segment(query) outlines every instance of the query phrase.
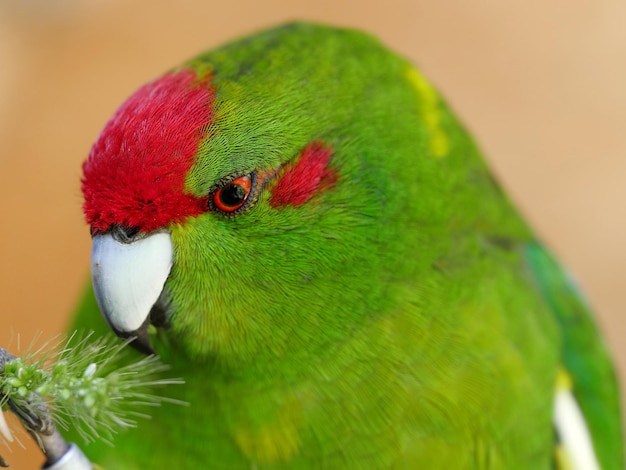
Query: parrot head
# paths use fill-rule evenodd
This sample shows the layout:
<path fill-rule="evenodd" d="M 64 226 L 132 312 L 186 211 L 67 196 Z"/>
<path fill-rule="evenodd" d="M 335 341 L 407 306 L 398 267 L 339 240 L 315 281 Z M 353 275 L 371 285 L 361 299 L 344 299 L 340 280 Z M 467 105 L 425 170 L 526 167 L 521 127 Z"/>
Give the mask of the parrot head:
<path fill-rule="evenodd" d="M 420 183 L 426 179 L 443 181 L 441 152 L 432 145 L 432 120 L 422 119 L 425 105 L 435 117 L 444 106 L 411 66 L 365 34 L 310 25 L 287 25 L 199 56 L 142 87 L 121 106 L 102 131 L 83 166 L 84 211 L 92 233 L 92 280 L 98 304 L 111 328 L 121 337 L 134 337 L 134 346 L 151 353 L 156 336 L 147 334 L 152 324 L 190 357 L 214 357 L 230 364 L 297 357 L 300 350 L 310 352 L 344 337 L 372 316 L 393 311 L 397 299 L 405 298 L 401 280 L 418 264 L 415 243 L 419 241 L 420 219 L 436 223 L 437 214 L 447 214 L 436 187 Z M 446 184 L 460 184 L 449 176 Z"/>

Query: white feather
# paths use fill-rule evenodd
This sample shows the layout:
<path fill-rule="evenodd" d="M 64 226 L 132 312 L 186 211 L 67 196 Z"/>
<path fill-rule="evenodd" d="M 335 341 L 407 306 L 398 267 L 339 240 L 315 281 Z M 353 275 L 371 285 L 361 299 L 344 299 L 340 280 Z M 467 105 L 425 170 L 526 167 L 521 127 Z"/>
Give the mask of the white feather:
<path fill-rule="evenodd" d="M 594 450 L 590 434 L 581 411 L 573 395 L 570 390 L 562 388 L 557 391 L 555 400 L 554 423 L 561 444 L 567 453 L 572 464 L 573 470 L 599 470 L 600 468 Z"/>

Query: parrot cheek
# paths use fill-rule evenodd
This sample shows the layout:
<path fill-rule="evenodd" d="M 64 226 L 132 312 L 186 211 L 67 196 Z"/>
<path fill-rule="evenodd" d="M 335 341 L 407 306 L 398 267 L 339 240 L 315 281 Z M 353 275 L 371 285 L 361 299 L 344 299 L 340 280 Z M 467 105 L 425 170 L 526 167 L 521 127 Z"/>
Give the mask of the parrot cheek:
<path fill-rule="evenodd" d="M 167 296 L 163 289 L 173 265 L 173 250 L 171 237 L 168 231 L 159 231 L 148 234 L 132 233 L 120 227 L 115 227 L 105 233 L 94 235 L 92 243 L 91 266 L 93 288 L 98 305 L 106 321 L 116 334 L 123 338 L 133 338 L 131 345 L 142 352 L 149 354 L 154 353 L 148 337 L 148 328 L 151 322 L 161 326 L 167 323 Z"/>

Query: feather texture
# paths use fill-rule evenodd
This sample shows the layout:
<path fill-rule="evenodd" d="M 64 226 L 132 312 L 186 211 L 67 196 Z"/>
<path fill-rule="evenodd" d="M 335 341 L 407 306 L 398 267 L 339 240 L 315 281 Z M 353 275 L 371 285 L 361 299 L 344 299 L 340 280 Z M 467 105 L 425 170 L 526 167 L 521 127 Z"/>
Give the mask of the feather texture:
<path fill-rule="evenodd" d="M 151 424 L 118 438 L 114 448 L 85 448 L 94 461 L 113 468 L 389 468 L 546 469 L 554 466 L 554 384 L 562 362 L 572 375 L 599 459 L 604 468 L 622 467 L 619 423 L 614 382 L 593 385 L 610 377 L 611 366 L 587 312 L 564 285 L 562 272 L 536 242 L 533 234 L 490 175 L 477 147 L 438 93 L 414 66 L 361 32 L 294 23 L 236 41 L 184 63 L 163 77 L 188 77 L 176 96 L 203 104 L 192 160 L 176 167 L 169 187 L 153 176 L 154 201 L 210 201 L 243 176 L 246 183 L 229 189 L 225 206 L 241 208 L 227 215 L 215 204 L 197 205 L 174 216 L 135 224 L 128 214 L 143 214 L 140 205 L 110 211 L 116 193 L 135 190 L 126 166 L 113 164 L 114 159 L 138 159 L 148 169 L 154 161 L 178 161 L 180 154 L 166 146 L 157 156 L 103 152 L 97 142 L 85 166 L 86 209 L 93 230 L 107 231 L 118 225 L 137 225 L 143 231 L 167 230 L 174 246 L 173 264 L 161 298 L 167 299 L 167 326 L 153 335 L 154 348 L 187 383 L 174 392 L 191 407 L 156 409 Z M 75 326 L 103 328 L 89 291 Z M 178 139 L 177 119 L 167 119 L 149 132 Z M 109 169 L 105 190 L 96 186 L 101 166 Z M 141 93 L 141 106 L 149 109 L 155 98 Z"/>

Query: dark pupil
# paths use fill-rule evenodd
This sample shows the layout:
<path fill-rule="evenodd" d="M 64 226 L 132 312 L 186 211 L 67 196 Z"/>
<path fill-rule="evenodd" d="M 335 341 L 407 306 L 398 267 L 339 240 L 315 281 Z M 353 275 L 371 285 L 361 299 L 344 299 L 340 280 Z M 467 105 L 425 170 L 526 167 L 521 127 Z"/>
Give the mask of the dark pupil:
<path fill-rule="evenodd" d="M 246 189 L 242 186 L 238 184 L 230 184 L 225 186 L 220 193 L 220 201 L 226 206 L 236 206 L 240 204 L 245 200 L 246 196 Z"/>

